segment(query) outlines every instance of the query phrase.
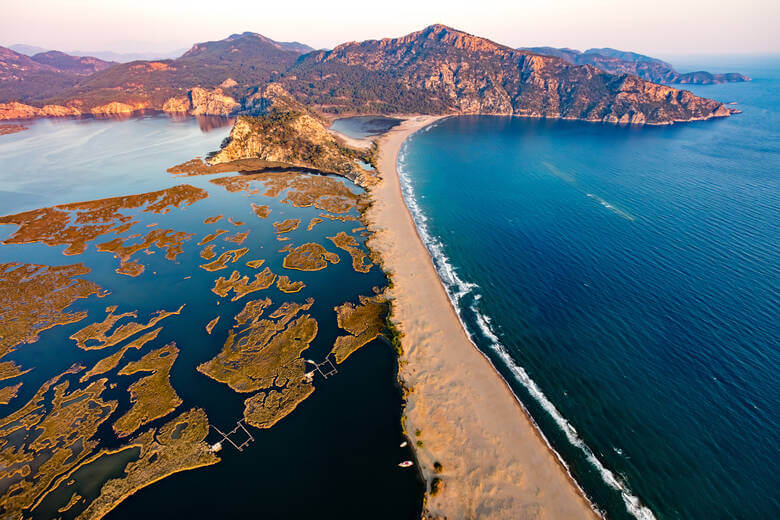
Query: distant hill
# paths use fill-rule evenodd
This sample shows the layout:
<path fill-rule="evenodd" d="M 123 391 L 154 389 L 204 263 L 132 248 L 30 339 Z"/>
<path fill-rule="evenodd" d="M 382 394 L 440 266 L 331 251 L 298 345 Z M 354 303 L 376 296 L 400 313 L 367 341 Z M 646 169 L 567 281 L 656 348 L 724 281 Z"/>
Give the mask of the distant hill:
<path fill-rule="evenodd" d="M 609 74 L 591 65 L 575 66 L 562 59 L 517 50 L 441 25 L 435 25 L 399 38 L 347 43 L 328 51 L 313 52 L 304 56 L 289 70 L 281 81 L 291 93 L 307 104 L 332 112 L 383 112 L 511 114 L 538 117 L 572 118 L 599 121 L 646 123 L 666 123 L 679 120 L 702 119 L 731 113 L 722 103 L 696 97 L 690 93 L 651 83 L 625 73 Z"/>
<path fill-rule="evenodd" d="M 171 59 L 180 56 L 188 49 L 184 48 L 171 51 L 161 51 L 125 53 L 106 51 L 79 51 L 81 50 L 68 51 L 67 54 L 78 56 L 88 56 L 93 57 L 110 62 L 125 63 L 140 60 Z M 16 52 L 29 56 L 47 52 L 51 49 L 25 44 L 14 44 L 7 47 Z"/>
<path fill-rule="evenodd" d="M 305 44 L 296 41 L 294 42 L 276 42 L 281 46 L 287 50 L 290 50 L 301 54 L 305 54 L 314 51 L 315 49 Z"/>
<path fill-rule="evenodd" d="M 715 74 L 704 71 L 681 73 L 677 72 L 672 65 L 661 60 L 637 53 L 617 50 L 610 48 L 599 48 L 589 49 L 584 52 L 567 48 L 539 47 L 530 47 L 521 49 L 543 55 L 559 57 L 573 64 L 580 65 L 593 65 L 604 71 L 612 73 L 634 74 L 646 80 L 660 83 L 681 84 L 705 84 L 750 81 L 748 77 L 737 73 Z"/>
<path fill-rule="evenodd" d="M 248 32 L 234 34 L 222 41 L 232 41 L 243 38 L 252 37 L 256 38 L 275 45 L 282 49 L 292 51 L 301 54 L 305 54 L 315 50 L 315 49 L 305 44 L 296 41 L 294 42 L 278 42 L 265 37 L 257 33 L 246 31 Z"/>
<path fill-rule="evenodd" d="M 31 45 L 23 44 L 14 44 L 7 47 L 15 52 L 29 56 L 49 51 L 50 49 L 45 48 Z"/>
<path fill-rule="evenodd" d="M 31 57 L 32 60 L 44 65 L 47 65 L 60 71 L 81 76 L 89 75 L 99 71 L 105 70 L 116 63 L 106 61 L 90 56 L 74 56 L 58 51 L 49 51 L 36 54 Z"/>
<path fill-rule="evenodd" d="M 733 111 L 720 103 L 635 77 L 632 71 L 607 72 L 590 64 L 576 65 L 565 59 L 512 48 L 441 25 L 434 25 L 402 37 L 346 43 L 327 51 L 312 51 L 302 44 L 278 42 L 252 32 L 231 35 L 226 39 L 195 44 L 179 58 L 118 64 L 77 79 L 74 85 L 64 81 L 41 85 L 28 81 L 25 87 L 8 96 L 0 89 L 0 101 L 23 100 L 27 105 L 0 104 L 0 119 L 91 113 L 96 114 L 126 113 L 143 109 L 218 115 L 255 114 L 258 95 L 273 81 L 302 103 L 321 112 L 464 114 L 499 114 L 631 123 L 667 123 L 730 115 Z M 9 50 L 15 60 L 52 72 L 53 68 Z M 19 71 L 19 66 L 9 68 L 11 76 Z"/>
<path fill-rule="evenodd" d="M 71 56 L 57 51 L 52 51 L 36 54 L 31 57 L 4 47 L 0 47 L 0 103 L 13 100 L 22 101 L 41 99 L 54 95 L 76 84 L 82 77 L 110 67 L 111 63 L 92 57 Z"/>

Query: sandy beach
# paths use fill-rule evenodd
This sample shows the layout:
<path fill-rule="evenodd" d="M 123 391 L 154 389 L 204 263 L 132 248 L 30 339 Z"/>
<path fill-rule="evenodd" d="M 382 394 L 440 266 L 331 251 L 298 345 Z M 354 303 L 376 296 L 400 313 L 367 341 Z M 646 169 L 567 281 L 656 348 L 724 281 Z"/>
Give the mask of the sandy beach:
<path fill-rule="evenodd" d="M 366 213 L 373 233 L 369 246 L 381 255 L 385 268 L 392 277 L 393 319 L 403 333 L 400 376 L 409 390 L 405 424 L 412 441 L 423 441 L 417 451 L 423 474 L 429 484 L 436 476 L 444 482 L 438 495 L 429 497 L 426 507 L 432 517 L 445 517 L 450 520 L 472 518 L 509 519 L 543 518 L 558 519 L 597 518 L 589 504 L 537 430 L 500 375 L 466 335 L 446 293 L 403 199 L 396 165 L 399 151 L 404 140 L 417 130 L 435 121 L 438 117 L 418 116 L 409 119 L 380 138 L 379 170 L 384 180 L 370 190 L 374 203 Z M 440 474 L 434 472 L 435 461 L 444 466 Z"/>

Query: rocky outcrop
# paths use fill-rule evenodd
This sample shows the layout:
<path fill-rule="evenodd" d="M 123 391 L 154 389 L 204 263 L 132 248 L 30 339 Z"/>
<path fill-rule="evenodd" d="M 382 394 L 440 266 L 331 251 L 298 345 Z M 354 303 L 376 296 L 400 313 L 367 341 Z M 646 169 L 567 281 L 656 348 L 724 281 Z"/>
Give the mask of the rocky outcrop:
<path fill-rule="evenodd" d="M 89 113 L 93 115 L 126 115 L 149 108 L 148 103 L 140 103 L 132 104 L 117 102 L 112 102 L 107 104 L 94 107 L 89 110 Z"/>
<path fill-rule="evenodd" d="M 400 38 L 347 43 L 328 51 L 313 52 L 300 59 L 283 80 L 295 97 L 333 112 L 387 112 L 488 114 L 575 119 L 594 121 L 664 124 L 730 115 L 732 111 L 718 102 L 698 97 L 687 92 L 649 82 L 628 74 L 609 74 L 591 65 L 577 66 L 558 58 L 517 50 L 439 24 Z"/>
<path fill-rule="evenodd" d="M 189 99 L 191 106 L 190 113 L 194 115 L 213 115 L 226 116 L 230 115 L 238 109 L 240 105 L 234 98 L 223 94 L 222 88 L 218 88 L 210 90 L 197 87 L 190 90 L 189 95 Z"/>
<path fill-rule="evenodd" d="M 231 162 L 241 159 L 259 159 L 269 162 L 342 175 L 355 180 L 365 172 L 356 160 L 371 161 L 370 152 L 351 149 L 340 144 L 327 129 L 327 122 L 296 101 L 277 84 L 271 84 L 254 100 L 257 107 L 263 107 L 260 116 L 239 116 L 221 150 L 208 161 L 211 165 Z"/>
<path fill-rule="evenodd" d="M 17 119 L 31 119 L 41 117 L 56 117 L 86 115 L 125 115 L 144 110 L 159 110 L 172 113 L 188 113 L 194 115 L 206 115 L 229 116 L 237 112 L 242 107 L 234 98 L 224 95 L 220 88 L 209 90 L 197 87 L 190 90 L 187 95 L 171 97 L 166 100 L 160 105 L 155 105 L 150 100 L 132 101 L 115 101 L 91 107 L 85 105 L 83 101 L 78 99 L 71 100 L 69 105 L 46 105 L 39 107 L 16 102 L 0 104 L 0 120 Z"/>
<path fill-rule="evenodd" d="M 166 112 L 181 113 L 188 113 L 194 115 L 208 115 L 227 116 L 232 115 L 240 109 L 241 105 L 232 97 L 225 95 L 220 87 L 212 90 L 197 87 L 190 90 L 186 96 L 178 96 L 169 98 L 162 104 L 162 111 Z"/>
<path fill-rule="evenodd" d="M 68 116 L 93 115 L 99 116 L 104 115 L 126 115 L 149 108 L 147 103 L 130 104 L 118 102 L 112 102 L 87 109 L 79 106 L 45 105 L 42 108 L 15 102 L 12 103 L 0 104 L 0 120 L 32 119 L 43 117 L 64 117 Z"/>
<path fill-rule="evenodd" d="M 0 120 L 31 119 L 42 117 L 59 117 L 80 115 L 81 111 L 77 108 L 58 105 L 46 105 L 42 107 L 38 107 L 16 102 L 0 104 Z"/>
<path fill-rule="evenodd" d="M 180 96 L 176 97 L 172 97 L 166 100 L 162 107 L 163 112 L 176 113 L 187 113 L 191 108 L 191 104 L 190 100 L 188 96 Z"/>

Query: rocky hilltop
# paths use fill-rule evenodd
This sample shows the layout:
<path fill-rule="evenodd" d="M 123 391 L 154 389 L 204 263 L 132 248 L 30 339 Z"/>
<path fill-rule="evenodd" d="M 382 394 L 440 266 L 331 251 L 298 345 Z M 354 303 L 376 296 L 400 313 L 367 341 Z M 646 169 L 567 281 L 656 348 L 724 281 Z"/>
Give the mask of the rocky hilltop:
<path fill-rule="evenodd" d="M 721 103 L 698 97 L 688 92 L 649 82 L 630 74 L 609 74 L 591 65 L 575 66 L 562 59 L 513 49 L 442 25 L 435 25 L 400 38 L 345 43 L 330 51 L 315 52 L 304 56 L 289 70 L 283 81 L 294 95 L 307 103 L 328 111 L 445 113 L 514 115 L 642 124 L 664 124 L 731 115 L 731 111 Z"/>
<path fill-rule="evenodd" d="M 222 40 L 197 44 L 179 58 L 172 60 L 142 61 L 118 64 L 77 79 L 75 85 L 58 86 L 52 81 L 49 89 L 33 89 L 34 83 L 27 82 L 22 90 L 36 99 L 28 99 L 7 90 L 3 96 L 4 77 L 18 75 L 19 66 L 6 67 L 0 58 L 0 120 L 64 115 L 125 113 L 144 109 L 214 115 L 259 114 L 264 108 L 258 105 L 268 84 L 277 82 L 299 102 L 323 113 L 499 114 L 641 124 L 662 124 L 727 116 L 735 111 L 716 101 L 703 99 L 688 92 L 646 81 L 629 72 L 608 73 L 590 64 L 576 65 L 562 58 L 512 48 L 441 25 L 434 25 L 402 37 L 346 43 L 328 51 L 301 52 L 309 48 L 297 43 L 279 43 L 255 33 L 236 34 Z M 9 50 L 28 67 L 51 67 Z"/>
<path fill-rule="evenodd" d="M 239 116 L 222 148 L 208 160 L 209 164 L 216 165 L 244 159 L 258 159 L 270 163 L 342 175 L 366 185 L 366 172 L 357 161 L 372 162 L 372 150 L 357 150 L 344 146 L 327 130 L 328 122 L 295 100 L 278 84 L 272 83 L 261 93 L 256 94 L 251 101 L 256 116 Z"/>
<path fill-rule="evenodd" d="M 572 64 L 583 65 L 587 64 L 592 65 L 606 72 L 620 74 L 633 74 L 643 79 L 654 82 L 676 84 L 707 84 L 750 81 L 749 77 L 736 73 L 715 74 L 704 71 L 680 73 L 670 64 L 659 59 L 631 52 L 621 51 L 609 48 L 589 49 L 583 52 L 566 48 L 540 47 L 531 47 L 520 49 L 544 55 L 559 57 Z"/>

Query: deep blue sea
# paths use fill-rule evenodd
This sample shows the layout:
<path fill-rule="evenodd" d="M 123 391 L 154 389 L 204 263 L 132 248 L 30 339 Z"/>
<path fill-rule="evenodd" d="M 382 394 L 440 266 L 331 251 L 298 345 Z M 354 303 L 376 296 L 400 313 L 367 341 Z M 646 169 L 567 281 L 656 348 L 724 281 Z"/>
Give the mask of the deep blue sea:
<path fill-rule="evenodd" d="M 398 159 L 405 182 L 405 196 L 468 331 L 504 375 L 594 504 L 610 518 L 712 519 L 717 518 L 780 518 L 780 479 L 777 474 L 780 449 L 780 353 L 780 57 L 734 57 L 727 60 L 680 60 L 680 69 L 738 70 L 755 79 L 748 83 L 687 87 L 697 94 L 736 104 L 743 113 L 729 118 L 667 127 L 630 127 L 576 122 L 494 117 L 451 117 L 412 136 Z"/>

